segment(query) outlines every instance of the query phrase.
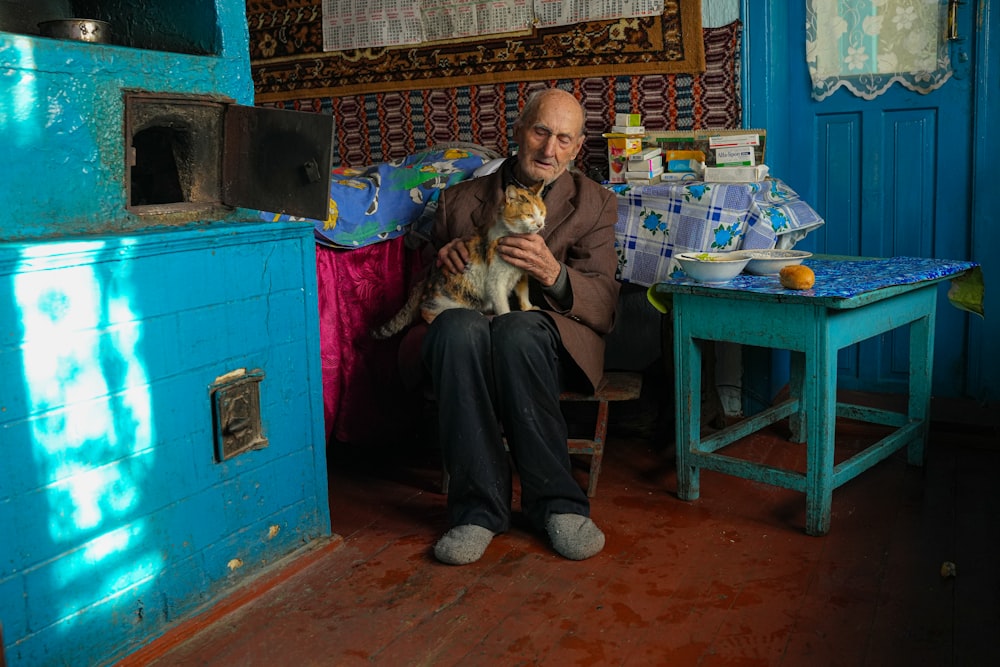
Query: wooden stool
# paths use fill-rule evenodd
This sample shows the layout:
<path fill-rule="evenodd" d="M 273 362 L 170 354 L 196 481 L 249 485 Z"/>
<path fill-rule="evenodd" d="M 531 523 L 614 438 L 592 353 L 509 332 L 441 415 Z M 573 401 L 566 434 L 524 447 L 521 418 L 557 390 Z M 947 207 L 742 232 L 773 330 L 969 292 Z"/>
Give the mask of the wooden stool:
<path fill-rule="evenodd" d="M 642 375 L 638 372 L 606 372 L 594 393 L 564 392 L 560 395 L 560 400 L 566 402 L 597 402 L 597 413 L 593 438 L 569 438 L 567 442 L 569 454 L 587 455 L 591 456 L 587 492 L 588 497 L 594 497 L 603 460 L 604 446 L 607 432 L 610 402 L 639 399 L 642 386 Z M 442 493 L 447 493 L 449 481 L 447 470 L 443 470 Z"/>
<path fill-rule="evenodd" d="M 641 393 L 642 375 L 637 372 L 606 372 L 596 390 L 593 394 L 573 392 L 563 392 L 560 397 L 561 402 L 598 402 L 594 438 L 569 438 L 567 443 L 570 454 L 582 454 L 591 456 L 587 495 L 593 498 L 596 494 L 596 488 L 602 464 L 605 440 L 608 426 L 609 403 L 613 402 L 638 399 Z"/>

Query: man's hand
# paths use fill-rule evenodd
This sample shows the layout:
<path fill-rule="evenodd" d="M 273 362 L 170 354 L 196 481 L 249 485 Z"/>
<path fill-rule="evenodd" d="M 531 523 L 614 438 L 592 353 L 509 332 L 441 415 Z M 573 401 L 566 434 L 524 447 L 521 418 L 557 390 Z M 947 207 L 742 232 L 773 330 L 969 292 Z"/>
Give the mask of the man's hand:
<path fill-rule="evenodd" d="M 507 236 L 499 240 L 497 251 L 503 259 L 513 266 L 525 271 L 545 287 L 551 287 L 559 277 L 562 267 L 560 263 L 552 254 L 542 237 L 537 234 L 516 234 Z"/>
<path fill-rule="evenodd" d="M 447 275 L 458 274 L 464 272 L 469 259 L 468 249 L 463 239 L 456 238 L 451 240 L 438 250 L 436 259 L 437 265 Z"/>

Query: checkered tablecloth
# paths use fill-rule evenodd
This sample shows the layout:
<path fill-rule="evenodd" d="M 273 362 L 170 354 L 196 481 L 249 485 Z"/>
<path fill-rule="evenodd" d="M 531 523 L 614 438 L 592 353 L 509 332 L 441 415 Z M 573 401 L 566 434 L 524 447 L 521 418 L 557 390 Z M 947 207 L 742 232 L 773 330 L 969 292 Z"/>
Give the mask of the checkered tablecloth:
<path fill-rule="evenodd" d="M 683 252 L 724 251 L 752 249 L 790 248 L 810 231 L 823 224 L 823 219 L 789 187 L 776 178 L 757 183 L 724 183 L 690 182 L 632 187 L 627 185 L 608 185 L 618 196 L 618 221 L 616 227 L 616 245 L 619 261 L 618 277 L 621 281 L 649 286 L 670 276 L 678 267 L 672 255 Z"/>

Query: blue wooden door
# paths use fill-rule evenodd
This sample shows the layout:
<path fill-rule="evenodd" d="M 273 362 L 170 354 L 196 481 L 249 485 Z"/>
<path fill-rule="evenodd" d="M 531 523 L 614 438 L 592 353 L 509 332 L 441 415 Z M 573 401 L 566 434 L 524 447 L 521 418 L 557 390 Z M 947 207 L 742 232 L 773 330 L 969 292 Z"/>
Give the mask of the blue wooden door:
<path fill-rule="evenodd" d="M 869 102 L 842 88 L 822 101 L 813 101 L 805 54 L 805 2 L 775 3 L 744 0 L 743 13 L 746 29 L 744 93 L 746 125 L 768 129 L 767 161 L 774 175 L 784 180 L 818 210 L 827 223 L 799 244 L 800 248 L 826 253 L 876 257 L 913 256 L 979 260 L 974 251 L 975 212 L 973 186 L 975 110 L 984 103 L 977 99 L 976 73 L 977 39 L 984 39 L 982 25 L 973 23 L 977 2 L 958 6 L 958 33 L 961 39 L 951 43 L 953 76 L 936 91 L 920 95 L 894 83 L 886 93 Z M 974 317 L 951 306 L 943 297 L 938 308 L 934 376 L 935 396 L 997 396 L 996 379 L 983 374 L 984 348 L 989 344 Z M 840 352 L 838 375 L 841 388 L 906 393 L 908 334 L 904 329 Z"/>

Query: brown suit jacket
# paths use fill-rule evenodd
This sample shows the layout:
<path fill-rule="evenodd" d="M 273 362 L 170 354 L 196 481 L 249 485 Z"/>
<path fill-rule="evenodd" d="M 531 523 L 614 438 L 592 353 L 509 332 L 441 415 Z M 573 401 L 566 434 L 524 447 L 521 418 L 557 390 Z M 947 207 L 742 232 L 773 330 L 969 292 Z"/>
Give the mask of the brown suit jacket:
<path fill-rule="evenodd" d="M 566 172 L 555 181 L 545 197 L 547 212 L 545 226 L 541 233 L 555 258 L 566 265 L 573 298 L 571 309 L 563 311 L 552 300 L 539 301 L 539 285 L 533 285 L 533 303 L 547 312 L 557 325 L 565 350 L 595 388 L 603 375 L 605 343 L 603 337 L 612 329 L 620 284 L 616 281 L 617 257 L 614 246 L 614 229 L 617 218 L 617 203 L 615 195 L 579 172 Z M 492 223 L 503 201 L 502 168 L 489 175 L 462 182 L 442 191 L 432 234 L 435 245 L 440 247 L 453 238 L 471 236 L 476 226 Z"/>

